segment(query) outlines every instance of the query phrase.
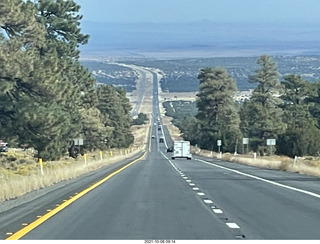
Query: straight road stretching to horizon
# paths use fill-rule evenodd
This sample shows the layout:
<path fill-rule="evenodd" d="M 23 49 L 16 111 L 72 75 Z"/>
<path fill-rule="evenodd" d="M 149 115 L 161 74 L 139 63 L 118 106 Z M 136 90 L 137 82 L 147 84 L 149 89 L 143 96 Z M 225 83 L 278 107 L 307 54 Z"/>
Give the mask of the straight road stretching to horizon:
<path fill-rule="evenodd" d="M 107 168 L 99 171 L 99 178 L 109 176 L 106 180 L 42 223 L 29 231 L 25 231 L 19 238 L 37 240 L 73 239 L 112 240 L 197 240 L 258 239 L 262 240 L 279 239 L 320 239 L 319 223 L 320 215 L 320 185 L 319 178 L 292 173 L 265 169 L 194 156 L 192 160 L 181 159 L 171 160 L 171 154 L 165 151 L 172 142 L 165 127 L 159 131 L 157 126 L 159 120 L 158 97 L 154 96 L 153 116 L 149 140 L 150 145 L 145 155 L 123 170 Z M 29 203 L 11 210 L 20 210 L 21 214 L 32 207 Z M 0 224 L 8 216 L 11 212 L 0 213 Z M 0 237 L 5 237 L 3 223 L 0 227 Z M 165 137 L 165 143 L 158 142 L 160 135 Z M 155 85 L 153 94 L 157 94 L 157 86 Z M 15 240 L 17 229 L 11 238 Z M 158 81 L 154 74 L 154 85 Z M 15 223 L 23 219 L 16 218 Z M 150 139 L 152 134 L 156 139 Z"/>

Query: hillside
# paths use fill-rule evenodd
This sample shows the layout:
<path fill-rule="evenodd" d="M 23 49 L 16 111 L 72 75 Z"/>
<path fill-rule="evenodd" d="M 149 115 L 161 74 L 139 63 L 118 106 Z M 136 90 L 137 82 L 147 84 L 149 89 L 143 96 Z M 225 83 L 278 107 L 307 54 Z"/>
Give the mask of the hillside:
<path fill-rule="evenodd" d="M 243 91 L 256 88 L 254 84 L 248 82 L 248 76 L 253 73 L 257 67 L 256 63 L 257 57 L 217 57 L 215 58 L 203 58 L 160 60 L 149 59 L 119 60 L 119 62 L 134 64 L 146 67 L 158 68 L 163 71 L 165 76 L 161 81 L 161 87 L 163 91 L 176 92 L 194 92 L 198 91 L 198 81 L 197 77 L 202 67 L 214 67 L 218 66 L 226 68 L 231 76 L 235 79 L 239 91 Z M 90 69 L 96 79 L 101 83 L 112 84 L 119 86 L 123 86 L 127 91 L 132 91 L 133 87 L 135 83 L 136 75 L 133 71 L 127 68 L 103 61 L 82 61 L 83 65 Z M 289 74 L 297 74 L 301 75 L 303 79 L 313 82 L 320 79 L 320 56 L 272 56 L 273 60 L 277 62 L 279 72 L 282 77 Z"/>

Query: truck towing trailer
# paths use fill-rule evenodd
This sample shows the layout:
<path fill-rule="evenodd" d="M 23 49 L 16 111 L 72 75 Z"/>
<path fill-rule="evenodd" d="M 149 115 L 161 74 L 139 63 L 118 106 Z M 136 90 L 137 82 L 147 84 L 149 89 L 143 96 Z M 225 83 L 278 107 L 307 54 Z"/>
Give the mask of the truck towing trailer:
<path fill-rule="evenodd" d="M 190 152 L 190 142 L 188 141 L 174 141 L 174 146 L 173 150 L 172 159 L 179 158 L 187 158 L 189 160 L 193 159 L 192 158 L 192 154 Z"/>

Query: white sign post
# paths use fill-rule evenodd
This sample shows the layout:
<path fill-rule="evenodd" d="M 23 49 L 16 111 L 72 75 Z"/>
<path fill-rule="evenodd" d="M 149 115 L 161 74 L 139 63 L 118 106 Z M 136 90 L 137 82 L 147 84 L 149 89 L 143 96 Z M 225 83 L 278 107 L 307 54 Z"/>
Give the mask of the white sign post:
<path fill-rule="evenodd" d="M 222 154 L 220 148 L 222 144 L 222 141 L 221 140 L 217 140 L 218 151 L 219 153 L 219 158 L 222 158 Z"/>
<path fill-rule="evenodd" d="M 221 140 L 217 140 L 218 151 L 220 154 L 220 148 L 222 144 L 222 141 Z"/>

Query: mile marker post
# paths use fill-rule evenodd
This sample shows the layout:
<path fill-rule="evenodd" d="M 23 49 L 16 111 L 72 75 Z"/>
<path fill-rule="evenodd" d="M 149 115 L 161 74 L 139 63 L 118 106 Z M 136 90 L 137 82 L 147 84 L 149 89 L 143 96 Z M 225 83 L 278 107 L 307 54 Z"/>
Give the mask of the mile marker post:
<path fill-rule="evenodd" d="M 42 158 L 39 158 L 40 170 L 42 176 L 44 174 L 43 169 L 43 165 Z"/>
<path fill-rule="evenodd" d="M 87 155 L 86 154 L 82 155 L 84 156 L 85 165 L 87 165 Z"/>

